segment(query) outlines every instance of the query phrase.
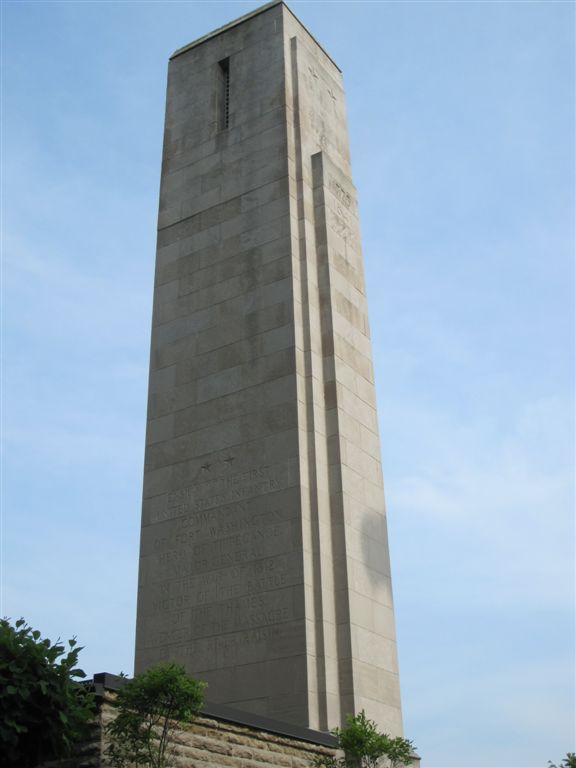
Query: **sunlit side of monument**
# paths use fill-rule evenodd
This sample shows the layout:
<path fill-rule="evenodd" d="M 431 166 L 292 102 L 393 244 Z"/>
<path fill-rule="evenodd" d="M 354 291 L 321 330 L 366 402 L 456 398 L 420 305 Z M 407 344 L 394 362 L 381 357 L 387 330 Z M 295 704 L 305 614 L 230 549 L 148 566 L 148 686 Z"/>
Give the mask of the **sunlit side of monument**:
<path fill-rule="evenodd" d="M 347 713 L 364 711 L 393 736 L 402 732 L 394 620 L 372 362 L 355 190 L 352 183 L 341 71 L 284 4 L 276 1 L 174 53 L 169 68 L 153 315 L 136 648 L 136 673 L 161 660 L 177 660 L 208 684 L 209 700 L 322 731 L 343 723 Z"/>

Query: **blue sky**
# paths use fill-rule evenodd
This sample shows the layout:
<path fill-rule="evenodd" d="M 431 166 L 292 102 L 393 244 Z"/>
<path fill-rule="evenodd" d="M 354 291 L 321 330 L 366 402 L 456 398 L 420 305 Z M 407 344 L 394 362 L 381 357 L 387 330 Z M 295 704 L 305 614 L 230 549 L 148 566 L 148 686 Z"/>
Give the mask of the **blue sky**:
<path fill-rule="evenodd" d="M 537 768 L 575 748 L 574 721 L 574 4 L 567 2 L 303 2 L 290 5 L 344 70 L 355 183 L 359 189 L 391 541 L 406 733 L 417 743 L 425 768 Z M 4 446 L 2 615 L 24 616 L 50 638 L 79 636 L 86 671 L 132 672 L 140 503 L 156 219 L 167 59 L 173 50 L 258 6 L 251 2 L 20 2 L 3 2 L 3 242 Z"/>

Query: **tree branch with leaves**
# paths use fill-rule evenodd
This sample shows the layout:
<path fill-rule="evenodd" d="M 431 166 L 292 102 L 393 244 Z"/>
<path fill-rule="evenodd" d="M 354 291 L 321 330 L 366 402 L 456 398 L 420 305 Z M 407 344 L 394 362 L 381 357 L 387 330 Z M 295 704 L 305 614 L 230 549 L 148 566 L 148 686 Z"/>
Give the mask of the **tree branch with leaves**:
<path fill-rule="evenodd" d="M 77 666 L 80 650 L 74 637 L 68 641 L 68 648 L 58 639 L 54 644 L 48 639 L 42 639 L 40 631 L 33 629 L 21 618 L 13 625 L 5 618 L 0 621 L 0 746 L 3 766 L 17 768 L 30 768 L 45 761 L 67 757 L 88 737 L 95 710 L 94 696 L 90 689 L 80 683 L 86 674 Z"/>
<path fill-rule="evenodd" d="M 548 761 L 549 768 L 576 768 L 576 753 L 569 752 L 559 765 L 554 764 L 550 761 Z"/>
<path fill-rule="evenodd" d="M 368 719 L 363 709 L 358 715 L 347 715 L 347 725 L 342 729 L 333 729 L 332 734 L 336 737 L 338 744 L 338 749 L 344 753 L 344 757 L 317 756 L 313 764 L 315 768 L 377 768 L 383 759 L 387 758 L 392 768 L 411 764 L 414 747 L 412 742 L 401 737 L 392 737 L 384 733 L 380 733 L 375 722 Z"/>
<path fill-rule="evenodd" d="M 113 768 L 122 768 L 131 765 L 140 765 L 152 768 L 169 768 L 172 750 L 174 730 L 182 723 L 190 722 L 198 713 L 203 703 L 203 694 L 206 684 L 189 677 L 183 666 L 173 663 L 167 663 L 156 666 L 128 681 L 120 688 L 116 700 L 116 717 L 107 727 L 109 742 L 107 753 Z"/>

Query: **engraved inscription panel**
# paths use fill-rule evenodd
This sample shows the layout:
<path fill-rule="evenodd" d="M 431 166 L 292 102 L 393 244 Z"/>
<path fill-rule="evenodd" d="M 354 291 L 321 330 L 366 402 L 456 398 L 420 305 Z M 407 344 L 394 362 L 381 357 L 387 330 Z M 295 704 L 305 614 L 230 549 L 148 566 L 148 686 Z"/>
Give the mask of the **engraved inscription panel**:
<path fill-rule="evenodd" d="M 238 663 L 238 657 L 257 659 L 284 651 L 273 649 L 273 641 L 281 637 L 283 625 L 301 622 L 305 612 L 302 604 L 301 542 L 296 464 L 293 459 L 246 468 L 246 458 L 239 458 L 237 471 L 233 471 L 231 457 L 220 460 L 201 459 L 189 485 L 162 495 L 155 500 L 151 523 L 143 527 L 141 546 L 139 633 L 141 651 L 149 658 L 176 658 L 200 672 Z M 252 642 L 250 653 L 241 650 L 245 642 Z"/>
<path fill-rule="evenodd" d="M 161 505 L 154 503 L 150 522 L 157 522 L 194 514 L 220 507 L 229 503 L 251 498 L 286 488 L 294 483 L 295 460 L 274 466 L 259 465 L 243 471 L 213 476 L 211 472 L 212 465 L 209 461 L 201 464 L 191 485 L 171 492 L 165 496 Z"/>

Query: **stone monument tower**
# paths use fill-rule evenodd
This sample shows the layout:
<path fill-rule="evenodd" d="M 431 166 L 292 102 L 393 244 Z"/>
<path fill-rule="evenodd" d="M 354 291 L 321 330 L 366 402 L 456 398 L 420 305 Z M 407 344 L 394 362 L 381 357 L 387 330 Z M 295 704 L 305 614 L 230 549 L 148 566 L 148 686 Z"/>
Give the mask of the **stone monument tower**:
<path fill-rule="evenodd" d="M 209 684 L 208 699 L 250 712 L 321 730 L 341 724 L 347 714 L 364 710 L 383 730 L 398 735 L 402 730 L 395 632 L 375 396 L 355 189 L 352 183 L 342 77 L 338 67 L 281 0 L 277 0 L 177 51 L 170 59 L 160 201 L 152 334 L 136 648 L 136 672 L 162 660 L 176 660 Z"/>

